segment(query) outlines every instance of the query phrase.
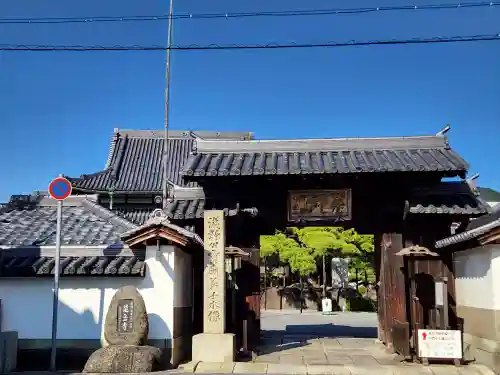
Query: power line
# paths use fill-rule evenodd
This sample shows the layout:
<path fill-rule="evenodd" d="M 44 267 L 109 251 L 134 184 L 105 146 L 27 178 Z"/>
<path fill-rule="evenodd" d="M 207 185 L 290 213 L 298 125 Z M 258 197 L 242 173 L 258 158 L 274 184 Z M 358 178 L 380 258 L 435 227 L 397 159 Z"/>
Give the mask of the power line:
<path fill-rule="evenodd" d="M 107 17 L 103 16 L 87 17 L 53 17 L 31 18 L 0 18 L 0 24 L 53 24 L 76 23 L 120 22 L 162 21 L 167 20 L 171 17 L 175 20 L 200 19 L 228 19 L 258 17 L 285 17 L 308 16 L 334 15 L 349 14 L 359 14 L 394 11 L 421 11 L 474 8 L 494 7 L 500 5 L 500 2 L 468 2 L 466 3 L 436 4 L 418 5 L 384 6 L 376 7 L 354 8 L 317 9 L 301 10 L 275 11 L 238 12 L 234 13 L 197 13 L 174 14 L 171 16 L 167 14 L 139 16 L 111 16 Z"/>
<path fill-rule="evenodd" d="M 481 35 L 442 37 L 414 38 L 410 39 L 397 39 L 365 41 L 329 42 L 317 43 L 299 44 L 295 43 L 283 44 L 272 43 L 268 44 L 243 44 L 239 45 L 233 44 L 220 45 L 216 44 L 204 45 L 198 45 L 194 44 L 182 46 L 178 46 L 172 45 L 172 47 L 156 45 L 144 46 L 136 45 L 126 46 L 120 45 L 110 46 L 88 45 L 26 45 L 0 44 L 0 51 L 15 51 L 19 52 L 24 51 L 37 52 L 60 51 L 75 52 L 106 51 L 165 51 L 169 50 L 192 51 L 223 50 L 247 50 L 306 48 L 325 48 L 342 47 L 365 46 L 397 45 L 451 43 L 466 42 L 493 41 L 500 41 L 500 34 L 479 34 Z"/>

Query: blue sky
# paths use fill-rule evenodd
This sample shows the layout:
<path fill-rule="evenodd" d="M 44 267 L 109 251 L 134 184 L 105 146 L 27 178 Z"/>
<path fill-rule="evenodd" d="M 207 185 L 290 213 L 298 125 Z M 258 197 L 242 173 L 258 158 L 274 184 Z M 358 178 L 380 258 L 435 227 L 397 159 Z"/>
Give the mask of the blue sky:
<path fill-rule="evenodd" d="M 173 53 L 171 91 L 171 127 L 175 129 L 252 131 L 261 138 L 385 136 L 432 134 L 451 123 L 450 143 L 472 165 L 471 172 L 480 172 L 479 185 L 499 189 L 500 133 L 500 42 L 480 42 L 405 46 L 249 51 L 177 51 Z M 75 176 L 103 169 L 114 127 L 133 129 L 160 129 L 164 120 L 164 52 L 82 52 L 17 53 L 0 51 L 0 120 L 2 145 L 0 149 L 0 201 L 6 201 L 11 194 L 28 193 L 36 189 L 46 189 L 48 182 L 60 173 Z M 481 9 L 397 12 L 337 16 L 175 21 L 174 44 L 316 42 L 482 34 L 499 33 L 500 7 Z M 166 44 L 167 21 L 158 22 L 43 25 L 0 25 L 0 44 L 68 44 L 131 45 Z M 151 15 L 168 13 L 168 0 L 150 0 L 144 1 L 118 0 L 75 2 L 56 0 L 0 1 L 0 17 L 59 17 Z M 401 0 L 339 1 L 335 0 L 211 1 L 175 0 L 175 12 L 203 13 L 398 5 L 413 4 Z M 432 0 L 413 0 L 415 4 L 439 3 Z"/>

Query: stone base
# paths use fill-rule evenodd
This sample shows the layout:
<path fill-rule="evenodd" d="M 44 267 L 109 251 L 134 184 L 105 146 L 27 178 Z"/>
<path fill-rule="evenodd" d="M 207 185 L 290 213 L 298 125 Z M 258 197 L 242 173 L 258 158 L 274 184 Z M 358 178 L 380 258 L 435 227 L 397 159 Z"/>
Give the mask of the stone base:
<path fill-rule="evenodd" d="M 160 369 L 162 351 L 159 348 L 148 346 L 118 345 L 112 345 L 96 350 L 90 357 L 86 363 L 83 372 L 86 373 L 139 373 L 156 371 Z"/>
<path fill-rule="evenodd" d="M 234 362 L 235 359 L 236 349 L 235 335 L 227 333 L 222 334 L 203 333 L 193 336 L 192 343 L 192 360 L 202 362 Z"/>

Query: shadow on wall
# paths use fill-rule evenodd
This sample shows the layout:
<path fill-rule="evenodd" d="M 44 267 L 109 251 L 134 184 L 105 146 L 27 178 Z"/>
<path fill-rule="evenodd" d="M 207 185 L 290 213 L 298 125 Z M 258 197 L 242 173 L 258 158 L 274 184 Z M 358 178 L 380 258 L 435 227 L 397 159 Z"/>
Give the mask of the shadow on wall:
<path fill-rule="evenodd" d="M 81 371 L 90 355 L 96 350 L 102 346 L 103 330 L 107 309 L 105 311 L 105 298 L 109 300 L 111 296 L 106 296 L 106 290 L 113 289 L 115 290 L 124 285 L 133 285 L 138 283 L 128 283 L 123 279 L 105 279 L 101 278 L 89 279 L 80 278 L 79 282 L 83 283 L 86 287 L 79 290 L 99 289 L 99 306 L 97 317 L 89 308 L 79 312 L 64 303 L 64 298 L 60 298 L 58 311 L 57 370 Z M 18 371 L 44 371 L 50 368 L 51 338 L 45 339 L 21 339 L 19 343 L 18 366 Z M 150 313 L 148 317 L 149 325 L 149 340 L 148 344 L 163 349 L 167 349 L 171 346 L 170 341 L 165 337 L 171 337 L 169 328 L 164 320 L 158 314 Z M 152 287 L 151 279 L 147 276 L 139 282 L 141 288 Z M 46 330 L 51 331 L 51 313 L 45 322 L 39 322 L 35 324 L 45 324 L 49 326 Z M 164 360 L 166 366 L 170 360 L 170 350 L 164 350 L 165 355 Z M 50 297 L 50 307 L 53 301 Z M 73 293 L 79 293 L 78 289 Z"/>
<path fill-rule="evenodd" d="M 101 347 L 102 327 L 106 315 L 105 302 L 110 300 L 112 291 L 126 285 L 133 285 L 139 288 L 144 296 L 154 288 L 151 272 L 147 269 L 143 278 L 102 277 L 75 276 L 63 276 L 60 281 L 61 290 L 59 295 L 58 316 L 58 333 L 57 366 L 59 370 L 81 370 L 91 353 Z M 9 294 L 3 301 L 4 321 L 8 321 L 8 329 L 19 331 L 18 371 L 34 371 L 47 370 L 50 364 L 52 313 L 52 278 L 14 278 L 9 280 L 7 290 L 16 289 L 16 293 Z M 171 337 L 169 329 L 161 317 L 155 314 L 149 314 L 151 340 L 154 345 L 163 348 L 167 347 L 166 337 Z M 34 247 L 22 256 L 38 257 L 41 253 L 40 248 Z M 173 270 L 168 262 L 161 258 L 161 264 L 170 277 L 173 277 Z M 19 256 L 17 249 L 0 252 L 0 256 Z M 103 255 L 112 257 L 117 252 L 113 249 L 106 249 Z M 76 312 L 71 306 L 81 307 Z"/>
<path fill-rule="evenodd" d="M 89 331 L 94 332 L 99 332 L 102 325 L 102 318 L 100 317 L 98 322 L 95 321 L 93 313 L 87 309 L 82 313 L 76 312 L 71 308 L 60 301 L 58 312 L 58 331 L 62 331 L 62 327 L 71 327 L 74 334 L 75 339 L 59 339 L 56 360 L 58 370 L 68 370 L 81 371 L 85 363 L 94 350 L 101 346 L 100 339 L 77 339 L 76 337 L 89 337 Z M 45 371 L 50 369 L 51 339 L 32 340 L 30 339 L 21 339 L 19 343 L 18 359 L 17 363 L 19 371 Z"/>
<path fill-rule="evenodd" d="M 163 339 L 155 338 L 155 332 L 163 332 L 162 336 L 172 337 L 171 331 L 166 323 L 162 317 L 154 313 L 148 313 L 149 331 L 149 339 L 147 345 L 155 346 L 163 350 L 163 355 L 161 363 L 163 369 L 169 369 L 172 357 L 172 340 L 164 338 Z"/>

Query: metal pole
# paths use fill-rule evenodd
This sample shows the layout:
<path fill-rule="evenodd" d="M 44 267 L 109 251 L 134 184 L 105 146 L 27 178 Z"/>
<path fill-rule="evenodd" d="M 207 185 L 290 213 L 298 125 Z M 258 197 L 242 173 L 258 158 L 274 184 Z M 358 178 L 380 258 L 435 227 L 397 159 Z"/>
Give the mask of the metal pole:
<path fill-rule="evenodd" d="M 267 258 L 265 255 L 264 260 L 264 308 L 266 311 L 267 307 Z"/>
<path fill-rule="evenodd" d="M 55 263 L 54 272 L 53 302 L 52 321 L 52 338 L 51 347 L 50 368 L 52 372 L 56 372 L 56 342 L 57 338 L 58 306 L 59 279 L 60 271 L 60 261 L 61 231 L 62 213 L 62 209 L 63 201 L 59 200 L 57 203 L 56 245 Z"/>
<path fill-rule="evenodd" d="M 304 303 L 303 298 L 304 300 L 303 291 L 303 279 L 301 275 L 300 278 L 300 312 L 302 315 L 303 311 L 303 307 Z"/>
<path fill-rule="evenodd" d="M 170 84 L 170 69 L 171 49 L 173 22 L 173 0 L 170 0 L 169 12 L 168 33 L 167 47 L 166 58 L 166 70 L 165 77 L 166 81 L 165 92 L 165 122 L 164 135 L 163 170 L 163 186 L 162 207 L 165 212 L 167 208 L 168 192 L 168 179 L 167 175 L 168 171 L 169 145 L 168 146 L 169 128 L 169 106 L 170 90 L 169 92 Z"/>
<path fill-rule="evenodd" d="M 236 289 L 237 285 L 236 282 L 235 261 L 235 256 L 231 254 L 231 314 L 232 326 L 232 330 L 234 334 L 237 334 L 237 329 L 238 325 L 236 319 Z"/>
<path fill-rule="evenodd" d="M 448 284 L 448 280 L 447 276 L 442 278 L 443 282 L 443 321 L 444 325 L 443 329 L 449 329 L 449 317 L 448 312 L 449 308 L 448 303 L 448 287 L 447 282 Z"/>

